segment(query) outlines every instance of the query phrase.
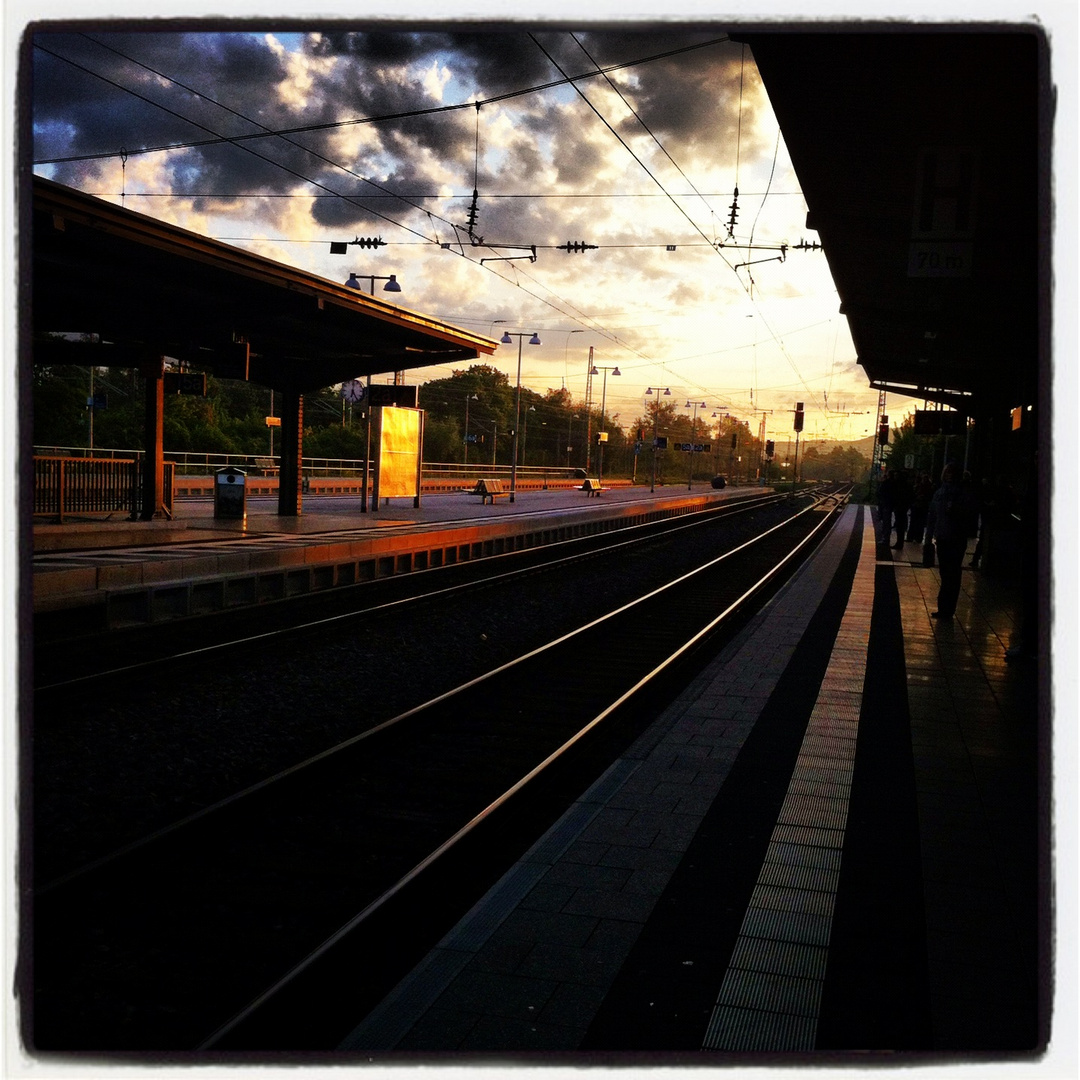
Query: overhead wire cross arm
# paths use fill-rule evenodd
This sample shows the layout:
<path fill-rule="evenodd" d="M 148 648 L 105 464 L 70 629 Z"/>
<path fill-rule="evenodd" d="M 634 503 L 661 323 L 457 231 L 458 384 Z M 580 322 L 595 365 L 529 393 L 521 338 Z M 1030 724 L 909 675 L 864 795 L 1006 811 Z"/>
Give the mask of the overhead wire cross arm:
<path fill-rule="evenodd" d="M 487 262 L 496 261 L 506 261 L 527 259 L 531 262 L 535 262 L 537 258 L 536 251 L 536 245 L 530 245 L 527 250 L 529 250 L 531 254 L 520 255 L 496 256 L 481 258 L 480 263 L 482 265 Z"/>

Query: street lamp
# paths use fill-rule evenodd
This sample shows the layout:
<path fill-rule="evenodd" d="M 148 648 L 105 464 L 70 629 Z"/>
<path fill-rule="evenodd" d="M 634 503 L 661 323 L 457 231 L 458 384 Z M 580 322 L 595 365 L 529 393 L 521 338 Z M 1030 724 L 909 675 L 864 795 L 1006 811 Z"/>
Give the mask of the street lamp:
<path fill-rule="evenodd" d="M 374 294 L 374 280 L 383 280 L 387 282 L 383 287 L 383 291 L 396 292 L 402 291 L 395 275 L 386 276 L 351 273 L 348 280 L 344 284 L 348 287 L 358 290 L 362 289 L 359 278 L 370 281 L 370 294 Z"/>
<path fill-rule="evenodd" d="M 611 367 L 598 366 L 594 365 L 590 371 L 591 375 L 598 374 L 601 369 L 604 373 L 602 394 L 601 419 L 602 430 L 599 439 L 598 470 L 598 481 L 602 487 L 603 471 L 603 454 L 606 441 L 606 417 L 605 413 L 606 403 L 606 381 L 609 370 L 615 376 L 622 376 L 617 366 Z"/>
<path fill-rule="evenodd" d="M 705 402 L 693 402 L 687 401 L 684 407 L 693 409 L 692 424 L 692 430 L 690 456 L 690 471 L 688 483 L 688 490 L 692 490 L 694 458 L 696 434 L 696 414 L 699 407 L 703 409 L 707 407 Z"/>
<path fill-rule="evenodd" d="M 650 492 L 655 492 L 657 464 L 657 428 L 659 403 L 657 401 L 654 411 L 654 417 L 652 457 L 652 464 Z M 665 396 L 671 396 L 670 388 L 664 388 L 648 386 L 645 392 L 645 396 L 652 396 L 655 389 L 658 395 L 662 391 Z"/>
<path fill-rule="evenodd" d="M 522 339 L 528 335 L 524 333 L 505 331 L 499 343 L 507 344 L 512 343 L 512 338 L 517 336 L 519 344 L 515 393 L 515 419 L 512 442 L 511 480 L 509 498 L 510 503 L 515 502 L 518 437 L 518 428 L 520 421 L 521 376 L 522 352 Z M 530 345 L 542 345 L 538 335 L 535 331 L 531 336 L 529 341 Z"/>

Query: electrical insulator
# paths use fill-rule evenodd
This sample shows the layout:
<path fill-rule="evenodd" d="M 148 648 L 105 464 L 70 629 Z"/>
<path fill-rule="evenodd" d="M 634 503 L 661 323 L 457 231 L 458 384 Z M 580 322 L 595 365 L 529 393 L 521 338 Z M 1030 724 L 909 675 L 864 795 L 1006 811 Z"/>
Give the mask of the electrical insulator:
<path fill-rule="evenodd" d="M 728 235 L 732 236 L 737 221 L 738 213 L 738 188 L 737 185 L 734 189 L 733 201 L 729 208 L 730 212 L 728 223 Z"/>
<path fill-rule="evenodd" d="M 478 213 L 478 190 L 474 188 L 471 205 L 467 217 L 467 231 L 470 238 L 475 245 L 476 240 L 475 229 Z"/>
<path fill-rule="evenodd" d="M 582 241 L 572 242 L 568 241 L 559 247 L 560 250 L 564 250 L 568 253 L 575 252 L 581 252 L 587 250 L 596 250 L 598 245 L 588 244 Z"/>
<path fill-rule="evenodd" d="M 368 237 L 362 238 L 358 237 L 351 242 L 353 246 L 358 246 L 362 248 L 376 248 L 381 246 L 385 246 L 386 242 L 380 238 L 376 237 Z"/>

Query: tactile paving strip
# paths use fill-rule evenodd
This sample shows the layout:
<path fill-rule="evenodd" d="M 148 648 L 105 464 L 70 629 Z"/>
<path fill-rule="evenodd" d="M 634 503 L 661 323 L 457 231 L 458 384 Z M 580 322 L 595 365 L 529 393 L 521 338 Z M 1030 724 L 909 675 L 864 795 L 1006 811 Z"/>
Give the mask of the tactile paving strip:
<path fill-rule="evenodd" d="M 866 530 L 851 594 L 776 826 L 704 1039 L 705 1049 L 733 1051 L 808 1051 L 814 1048 L 850 793 L 862 688 L 852 683 L 853 660 L 864 671 L 873 595 L 875 544 L 872 530 Z"/>

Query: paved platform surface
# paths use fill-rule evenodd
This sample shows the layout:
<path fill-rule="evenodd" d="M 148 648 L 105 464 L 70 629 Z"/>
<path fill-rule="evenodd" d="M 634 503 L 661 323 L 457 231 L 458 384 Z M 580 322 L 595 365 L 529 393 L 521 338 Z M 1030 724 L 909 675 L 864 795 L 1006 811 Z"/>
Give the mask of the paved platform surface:
<path fill-rule="evenodd" d="M 692 491 L 685 486 L 608 488 L 596 498 L 577 488 L 525 491 L 485 504 L 471 491 L 425 495 L 417 508 L 412 498 L 383 500 L 378 510 L 364 510 L 360 495 L 319 496 L 305 499 L 306 512 L 299 516 L 278 516 L 276 497 L 247 498 L 245 519 L 218 519 L 211 499 L 178 500 L 173 520 L 141 522 L 72 519 L 62 524 L 36 523 L 33 528 L 33 611 L 71 622 L 80 610 L 87 625 L 149 623 L 333 588 L 384 574 L 406 572 L 580 534 L 605 519 L 629 520 L 702 508 L 706 504 L 742 498 L 762 490 L 748 487 L 717 491 L 702 484 Z"/>
<path fill-rule="evenodd" d="M 176 500 L 173 519 L 133 523 L 120 515 L 112 519 L 73 516 L 61 524 L 45 521 L 33 523 L 33 548 L 35 553 L 134 545 L 151 546 L 212 540 L 233 540 L 271 536 L 307 536 L 351 530 L 380 530 L 386 528 L 438 526 L 443 523 L 570 510 L 597 511 L 608 505 L 681 499 L 688 496 L 733 497 L 761 491 L 756 487 L 731 487 L 717 493 L 701 482 L 690 489 L 685 485 L 658 486 L 652 493 L 647 485 L 606 488 L 600 496 L 594 498 L 577 488 L 517 492 L 513 504 L 505 496 L 483 505 L 479 496 L 467 491 L 424 495 L 418 508 L 411 498 L 383 499 L 378 509 L 361 510 L 361 497 L 345 495 L 304 497 L 304 512 L 299 516 L 278 516 L 276 496 L 254 496 L 247 498 L 247 521 L 215 519 L 212 498 L 186 498 Z"/>
<path fill-rule="evenodd" d="M 1046 884 L 1044 725 L 1036 661 L 1006 662 L 1005 653 L 1018 630 L 1020 600 L 1015 587 L 967 570 L 956 620 L 933 621 L 938 571 L 916 565 L 914 544 L 901 553 L 877 547 L 868 510 L 852 506 L 813 560 L 395 990 L 350 1033 L 340 1048 L 379 1061 L 491 1060 L 694 1063 L 820 1059 L 828 1051 L 904 1052 L 949 1061 L 1009 1056 L 1031 1064 L 1048 1014 Z"/>

